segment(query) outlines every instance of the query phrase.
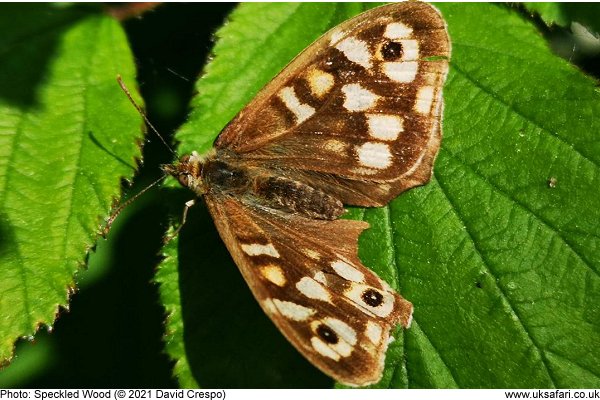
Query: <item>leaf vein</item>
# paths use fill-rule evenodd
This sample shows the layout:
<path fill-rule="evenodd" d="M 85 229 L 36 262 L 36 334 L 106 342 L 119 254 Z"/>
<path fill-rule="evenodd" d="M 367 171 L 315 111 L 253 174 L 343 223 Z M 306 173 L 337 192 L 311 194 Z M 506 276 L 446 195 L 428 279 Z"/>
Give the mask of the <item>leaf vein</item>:
<path fill-rule="evenodd" d="M 32 326 L 31 310 L 29 293 L 27 289 L 28 285 L 27 273 L 25 268 L 26 262 L 19 245 L 20 241 L 18 240 L 14 240 L 13 254 L 21 261 L 18 264 L 20 278 L 22 282 L 22 287 L 23 305 L 25 313 L 25 321 L 24 325 L 26 330 Z M 7 165 L 6 178 L 4 182 L 4 187 L 0 194 L 2 193 L 7 194 L 11 175 L 9 171 L 14 164 L 15 149 L 18 139 L 23 133 L 23 123 L 25 119 L 23 114 L 20 112 L 20 117 L 15 127 L 13 138 L 10 145 L 9 154 Z M 3 204 L 2 209 L 7 210 L 7 197 L 3 196 L 1 199 Z M 18 169 L 12 172 L 19 173 Z M 10 229 L 13 229 L 12 224 L 10 224 Z"/>
<path fill-rule="evenodd" d="M 532 210 L 525 204 L 513 197 L 503 189 L 481 174 L 464 160 L 446 148 L 443 150 L 452 158 L 458 161 L 466 168 L 496 190 L 497 192 L 527 213 L 532 216 L 544 226 L 556 235 L 567 248 L 594 274 L 600 278 L 600 273 L 593 266 L 593 262 L 577 251 L 572 243 L 568 239 L 562 235 L 560 230 L 540 215 L 539 215 Z"/>
<path fill-rule="evenodd" d="M 80 94 L 83 106 L 81 113 L 84 117 L 81 120 L 81 128 L 77 136 L 78 140 L 76 144 L 77 148 L 77 159 L 75 162 L 75 168 L 73 168 L 73 173 L 69 180 L 71 184 L 69 188 L 68 199 L 66 224 L 65 229 L 65 237 L 63 242 L 61 259 L 66 260 L 67 249 L 69 242 L 71 227 L 73 220 L 73 207 L 75 200 L 75 192 L 80 176 L 76 171 L 81 171 L 83 155 L 84 137 L 83 133 L 87 131 L 87 126 L 89 119 L 89 102 L 88 100 L 89 88 L 91 84 L 90 75 L 93 63 L 93 57 L 98 50 L 98 46 L 99 40 L 97 40 L 101 33 L 101 28 L 97 27 L 94 31 L 95 35 L 94 40 L 91 40 L 92 46 L 90 53 L 91 55 L 82 72 L 83 84 L 83 88 Z M 70 276 L 73 272 L 69 267 L 69 263 L 66 262 L 62 265 Z"/>
<path fill-rule="evenodd" d="M 429 336 L 428 336 L 420 325 L 416 324 L 419 328 L 419 331 L 422 332 L 423 336 L 431 346 L 432 349 L 434 349 L 439 359 L 451 377 L 456 387 L 458 388 L 462 387 L 462 386 L 458 384 L 457 380 L 452 370 L 444 359 L 441 352 L 440 352 L 434 344 L 429 338 Z M 415 323 L 414 320 L 413 323 Z"/>
<path fill-rule="evenodd" d="M 550 350 L 546 350 L 546 353 L 551 354 L 563 360 L 565 360 L 583 370 L 587 372 L 596 377 L 600 378 L 600 375 L 596 372 L 589 369 L 589 367 L 585 367 L 580 364 L 580 363 L 576 362 L 576 360 L 570 359 L 562 355 Z"/>
<path fill-rule="evenodd" d="M 484 93 L 488 95 L 499 103 L 507 108 L 525 120 L 541 130 L 547 133 L 564 145 L 570 148 L 579 156 L 590 163 L 598 169 L 600 165 L 595 161 L 586 156 L 584 153 L 573 144 L 568 142 L 552 130 L 542 125 L 542 123 L 525 114 L 522 110 L 518 109 L 515 104 L 510 104 L 508 103 L 494 92 L 488 88 L 484 86 L 478 81 L 472 78 L 467 72 L 463 70 L 455 64 L 451 66 L 474 86 L 479 89 Z"/>
<path fill-rule="evenodd" d="M 487 259 L 484 252 L 480 249 L 471 230 L 469 225 L 452 199 L 442 180 L 440 180 L 434 171 L 434 176 L 440 188 L 443 195 L 454 212 L 454 214 L 464 226 L 464 231 L 472 244 L 474 250 L 482 262 L 483 266 L 488 273 L 496 278 L 493 270 L 491 261 Z M 530 333 L 522 319 L 521 315 L 513 305 L 501 286 L 497 282 L 494 278 L 495 286 L 500 294 L 502 301 L 510 308 L 510 312 L 516 317 L 516 321 L 534 347 L 545 370 L 553 386 L 556 387 L 557 385 L 545 358 L 541 347 L 537 342 L 532 334 Z"/>

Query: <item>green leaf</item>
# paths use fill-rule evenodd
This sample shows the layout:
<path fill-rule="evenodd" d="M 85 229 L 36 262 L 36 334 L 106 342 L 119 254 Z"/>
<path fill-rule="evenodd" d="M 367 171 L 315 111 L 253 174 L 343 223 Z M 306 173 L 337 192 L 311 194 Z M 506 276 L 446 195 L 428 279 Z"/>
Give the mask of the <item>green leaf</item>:
<path fill-rule="evenodd" d="M 176 376 L 181 387 L 190 388 L 199 388 L 198 384 L 192 375 L 188 359 L 185 352 L 184 339 L 183 333 L 184 329 L 183 319 L 180 301 L 181 297 L 180 283 L 178 276 L 177 264 L 172 260 L 177 260 L 177 237 L 166 244 L 163 250 L 164 259 L 156 273 L 155 277 L 155 281 L 160 283 L 160 298 L 167 314 L 167 319 L 165 325 L 166 329 L 164 339 L 166 351 L 175 362 L 173 369 L 174 376 Z M 168 234 L 171 236 L 175 233 L 171 230 Z"/>
<path fill-rule="evenodd" d="M 3 29 L 0 45 L 0 262 L 2 269 L 0 289 L 0 362 L 11 358 L 14 341 L 20 336 L 32 336 L 41 324 L 51 325 L 61 307 L 68 307 L 69 294 L 75 289 L 74 277 L 85 261 L 87 252 L 93 244 L 103 217 L 108 215 L 112 201 L 119 195 L 121 177 L 132 177 L 136 167 L 135 159 L 140 153 L 136 141 L 140 139 L 140 119 L 116 84 L 115 77 L 120 73 L 131 86 L 134 76 L 134 67 L 125 36 L 118 22 L 97 12 L 95 7 L 58 7 L 51 5 L 0 5 L 0 25 Z"/>
<path fill-rule="evenodd" d="M 383 209 L 353 210 L 351 216 L 367 220 L 373 226 L 360 237 L 360 258 L 415 304 L 415 321 L 408 331 L 397 330 L 397 339 L 387 354 L 385 375 L 377 387 L 595 387 L 600 385 L 600 226 L 600 201 L 598 197 L 600 166 L 599 122 L 594 118 L 600 111 L 600 97 L 594 81 L 552 53 L 532 23 L 513 10 L 490 4 L 438 5 L 447 20 L 453 45 L 451 69 L 445 92 L 444 138 L 431 183 L 400 196 Z M 257 305 L 222 244 L 204 207 L 194 207 L 178 239 L 171 243 L 159 282 L 169 304 L 170 317 L 167 329 L 177 351 L 169 350 L 180 366 L 178 372 L 183 385 L 199 383 L 202 387 L 319 387 L 327 382 L 286 343 Z M 221 128 L 292 58 L 322 32 L 360 10 L 360 4 L 245 4 L 235 11 L 229 23 L 217 33 L 215 55 L 197 85 L 198 95 L 190 121 L 178 132 L 182 151 L 207 150 Z M 179 299 L 169 285 L 175 280 L 180 284 Z"/>
<path fill-rule="evenodd" d="M 453 63 L 446 92 L 445 139 L 435 170 L 435 181 L 421 191 L 416 191 L 394 203 L 392 209 L 412 201 L 427 200 L 429 206 L 420 208 L 409 218 L 430 227 L 427 234 L 431 248 L 422 257 L 417 247 L 406 243 L 407 254 L 438 268 L 416 268 L 406 287 L 416 295 L 410 299 L 423 304 L 416 313 L 417 322 L 437 348 L 459 386 L 566 387 L 597 386 L 600 381 L 599 320 L 598 239 L 599 227 L 595 222 L 599 214 L 597 191 L 600 151 L 597 139 L 598 123 L 593 117 L 600 106 L 595 82 L 552 54 L 531 25 L 509 11 L 498 7 L 475 5 L 464 8 L 445 4 L 441 8 L 448 21 L 453 42 Z M 421 311 L 432 317 L 420 321 Z M 487 17 L 496 23 L 491 30 Z M 476 17 L 486 14 L 486 20 Z"/>
<path fill-rule="evenodd" d="M 561 3 L 533 2 L 526 2 L 522 4 L 530 11 L 538 14 L 547 25 L 557 24 L 564 27 L 568 27 L 571 23 L 571 19 L 566 14 Z"/>
<path fill-rule="evenodd" d="M 597 35 L 600 31 L 600 5 L 591 3 L 560 3 L 528 2 L 523 5 L 532 12 L 537 13 L 548 26 L 555 24 L 568 28 L 572 22 L 577 22 L 587 27 Z"/>

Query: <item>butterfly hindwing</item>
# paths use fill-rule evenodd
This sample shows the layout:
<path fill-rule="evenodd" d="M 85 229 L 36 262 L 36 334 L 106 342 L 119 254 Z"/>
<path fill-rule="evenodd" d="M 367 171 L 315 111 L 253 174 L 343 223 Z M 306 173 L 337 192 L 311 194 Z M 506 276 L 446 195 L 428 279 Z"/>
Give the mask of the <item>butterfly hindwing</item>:
<path fill-rule="evenodd" d="M 393 290 L 375 274 L 363 265 L 356 256 L 358 235 L 369 225 L 363 222 L 346 220 L 322 221 L 280 213 L 251 204 L 245 204 L 238 199 L 216 196 L 206 196 L 205 200 L 222 238 L 261 307 L 296 348 L 323 371 L 341 382 L 354 385 L 363 385 L 376 382 L 381 377 L 390 331 L 398 322 L 408 327 L 412 314 L 412 305 Z"/>
<path fill-rule="evenodd" d="M 445 23 L 435 8 L 424 3 L 409 2 L 384 6 L 349 20 L 325 34 L 298 56 L 256 96 L 254 100 L 229 124 L 216 141 L 216 147 L 236 151 L 248 165 L 296 171 L 303 178 L 324 190 L 338 194 L 344 203 L 365 206 L 382 206 L 402 191 L 428 181 L 441 138 L 442 88 L 447 72 L 450 46 Z"/>

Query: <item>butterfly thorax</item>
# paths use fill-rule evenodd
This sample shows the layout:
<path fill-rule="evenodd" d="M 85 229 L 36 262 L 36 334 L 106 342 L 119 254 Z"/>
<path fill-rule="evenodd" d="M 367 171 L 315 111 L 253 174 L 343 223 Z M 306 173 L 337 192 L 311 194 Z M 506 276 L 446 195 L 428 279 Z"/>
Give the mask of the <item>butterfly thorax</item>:
<path fill-rule="evenodd" d="M 331 220 L 338 218 L 345 211 L 340 200 L 307 183 L 283 175 L 278 171 L 264 168 L 250 167 L 238 161 L 234 154 L 214 152 L 202 159 L 196 152 L 181 158 L 178 164 L 164 166 L 165 171 L 176 178 L 182 186 L 186 187 L 193 191 L 199 196 L 209 193 L 235 197 L 244 200 L 245 202 L 286 212 L 302 214 L 309 218 Z"/>

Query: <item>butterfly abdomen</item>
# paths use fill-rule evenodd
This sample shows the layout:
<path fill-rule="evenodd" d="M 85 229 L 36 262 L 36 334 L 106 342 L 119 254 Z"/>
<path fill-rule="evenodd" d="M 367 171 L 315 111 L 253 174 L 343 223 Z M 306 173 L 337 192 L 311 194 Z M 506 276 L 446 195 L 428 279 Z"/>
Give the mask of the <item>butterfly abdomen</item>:
<path fill-rule="evenodd" d="M 253 183 L 253 190 L 259 201 L 265 203 L 264 205 L 294 213 L 300 213 L 310 218 L 317 219 L 334 220 L 345 212 L 342 202 L 335 197 L 302 182 L 280 176 L 265 174 L 256 176 Z"/>
<path fill-rule="evenodd" d="M 287 177 L 276 175 L 267 169 L 257 168 L 250 168 L 236 163 L 235 158 L 229 159 L 209 159 L 203 164 L 202 177 L 205 185 L 213 190 L 224 194 L 233 195 L 263 206 L 288 212 L 301 214 L 309 218 L 316 219 L 332 220 L 337 218 L 345 212 L 342 202 L 337 198 L 307 184 Z"/>

